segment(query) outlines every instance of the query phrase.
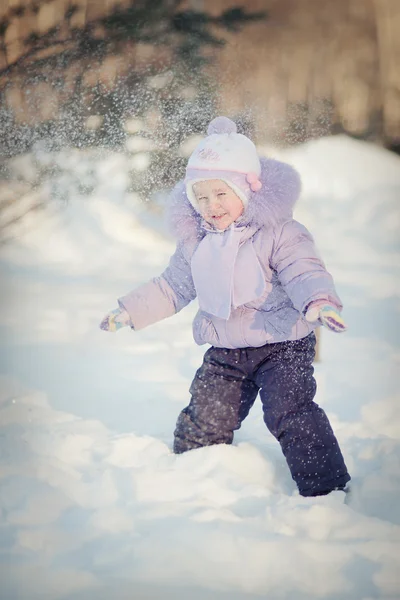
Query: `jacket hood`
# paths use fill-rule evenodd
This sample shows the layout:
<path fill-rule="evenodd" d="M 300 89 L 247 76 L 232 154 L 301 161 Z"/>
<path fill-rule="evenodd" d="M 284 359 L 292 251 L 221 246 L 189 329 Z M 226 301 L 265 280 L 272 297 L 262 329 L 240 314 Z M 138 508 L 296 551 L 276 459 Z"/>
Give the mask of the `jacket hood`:
<path fill-rule="evenodd" d="M 288 164 L 273 159 L 261 158 L 261 171 L 260 180 L 262 184 L 260 191 L 252 193 L 247 206 L 240 220 L 240 225 L 249 225 L 257 227 L 270 226 L 282 221 L 292 218 L 293 208 L 300 195 L 301 187 L 300 177 L 297 171 Z M 182 180 L 175 187 L 170 196 L 167 211 L 167 216 L 169 228 L 173 235 L 180 241 L 199 239 L 205 235 L 202 226 L 202 217 L 193 207 L 186 195 L 185 185 Z"/>

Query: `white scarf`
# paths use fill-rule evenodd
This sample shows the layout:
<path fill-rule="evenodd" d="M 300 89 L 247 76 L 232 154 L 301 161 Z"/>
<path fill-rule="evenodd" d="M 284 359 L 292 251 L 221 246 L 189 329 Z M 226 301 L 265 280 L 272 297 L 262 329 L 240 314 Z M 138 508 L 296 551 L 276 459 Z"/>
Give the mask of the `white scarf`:
<path fill-rule="evenodd" d="M 241 245 L 244 229 L 232 226 L 223 232 L 209 232 L 202 240 L 193 255 L 191 262 L 192 275 L 197 294 L 199 305 L 201 310 L 225 320 L 229 318 L 232 309 L 247 303 L 261 296 L 265 289 L 265 277 L 250 238 Z"/>

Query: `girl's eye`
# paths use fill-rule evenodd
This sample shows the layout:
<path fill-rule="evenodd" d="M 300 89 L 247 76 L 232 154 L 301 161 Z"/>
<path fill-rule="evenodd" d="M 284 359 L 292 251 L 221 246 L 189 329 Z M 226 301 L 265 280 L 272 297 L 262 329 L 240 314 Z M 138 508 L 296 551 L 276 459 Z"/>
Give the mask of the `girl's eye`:
<path fill-rule="evenodd" d="M 218 196 L 223 195 L 223 196 L 227 194 L 224 192 L 219 192 L 218 195 L 220 195 Z"/>

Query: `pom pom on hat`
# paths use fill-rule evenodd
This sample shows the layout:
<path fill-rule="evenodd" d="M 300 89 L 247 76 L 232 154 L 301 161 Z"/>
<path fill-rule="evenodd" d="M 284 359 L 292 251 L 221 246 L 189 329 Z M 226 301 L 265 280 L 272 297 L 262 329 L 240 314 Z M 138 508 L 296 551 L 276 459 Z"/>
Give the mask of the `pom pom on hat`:
<path fill-rule="evenodd" d="M 237 127 L 235 123 L 229 118 L 224 116 L 220 116 L 212 120 L 209 125 L 207 129 L 207 135 L 218 134 L 226 134 L 237 133 Z"/>
<path fill-rule="evenodd" d="M 235 192 L 240 198 L 246 208 L 251 192 L 258 192 L 262 186 L 259 177 L 261 173 L 261 166 L 255 145 L 250 139 L 242 134 L 237 133 L 237 126 L 232 120 L 223 115 L 212 120 L 209 125 L 207 131 L 208 136 L 202 140 L 190 157 L 187 165 L 185 181 L 187 196 L 194 208 L 198 210 L 197 202 L 193 189 L 194 183 L 206 180 L 219 179 L 225 181 Z"/>
<path fill-rule="evenodd" d="M 259 179 L 257 174 L 253 172 L 251 172 L 247 174 L 246 179 L 247 181 L 250 185 L 252 191 L 255 192 L 259 191 L 262 187 L 262 185 Z"/>

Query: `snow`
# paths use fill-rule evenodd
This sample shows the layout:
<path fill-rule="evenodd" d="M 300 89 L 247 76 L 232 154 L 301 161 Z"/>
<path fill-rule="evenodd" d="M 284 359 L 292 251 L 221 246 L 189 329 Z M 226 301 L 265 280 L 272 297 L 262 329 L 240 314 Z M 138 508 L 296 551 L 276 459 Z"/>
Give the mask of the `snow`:
<path fill-rule="evenodd" d="M 205 351 L 192 342 L 191 323 L 196 306 L 138 333 L 125 329 L 114 335 L 99 331 L 98 324 L 120 295 L 163 270 L 175 245 L 163 232 L 158 216 L 145 213 L 138 200 L 126 192 L 127 157 L 113 153 L 96 161 L 79 151 L 39 156 L 43 162 L 57 161 L 70 169 L 66 182 L 92 175 L 93 194 L 82 196 L 74 185 L 64 209 L 33 214 L 29 225 L 15 230 L 16 239 L 1 249 L 0 350 L 0 599 L 105 600 L 143 599 L 248 600 L 252 599 L 397 600 L 400 596 L 400 410 L 398 388 L 399 348 L 399 223 L 400 159 L 376 146 L 339 136 L 311 142 L 290 150 L 273 152 L 299 168 L 305 186 L 295 215 L 311 229 L 343 299 L 349 331 L 341 336 L 322 331 L 321 362 L 316 364 L 317 400 L 329 415 L 353 478 L 353 492 L 349 506 L 338 495 L 308 500 L 298 496 L 279 447 L 264 426 L 258 402 L 230 446 L 207 447 L 177 457 L 171 453 L 171 442 L 177 414 L 188 403 L 188 387 Z"/>

